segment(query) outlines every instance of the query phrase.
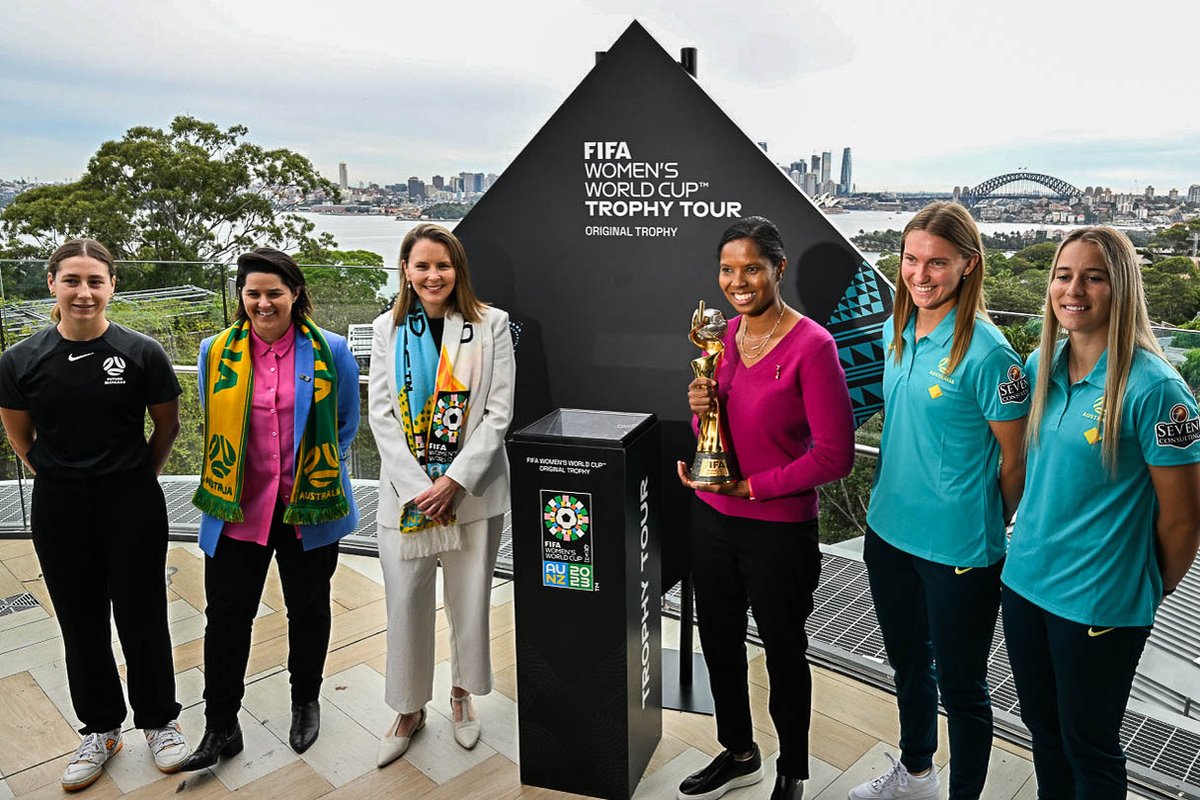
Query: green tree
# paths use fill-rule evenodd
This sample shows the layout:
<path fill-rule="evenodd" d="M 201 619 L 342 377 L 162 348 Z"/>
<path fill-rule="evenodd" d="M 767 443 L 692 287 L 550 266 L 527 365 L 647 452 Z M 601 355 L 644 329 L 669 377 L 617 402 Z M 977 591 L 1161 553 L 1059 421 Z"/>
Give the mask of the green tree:
<path fill-rule="evenodd" d="M 1036 331 L 1026 323 L 1014 323 L 1016 324 L 998 326 L 999 330 L 1003 333 L 1017 354 L 1024 360 L 1038 347 L 1040 335 L 1040 324 Z"/>
<path fill-rule="evenodd" d="M 1178 275 L 1183 276 L 1196 277 L 1198 273 L 1195 264 L 1190 257 L 1182 256 L 1173 256 L 1161 259 L 1153 263 L 1152 268 L 1157 272 L 1164 274 Z"/>
<path fill-rule="evenodd" d="M 1047 270 L 1051 265 L 1058 246 L 1057 242 L 1046 241 L 1032 245 L 1021 250 L 1015 255 L 1037 268 Z"/>
<path fill-rule="evenodd" d="M 1190 332 L 1186 333 L 1182 332 L 1174 334 L 1170 346 L 1183 349 L 1195 349 L 1200 348 L 1200 319 L 1194 319 L 1178 326 L 1186 331 L 1197 331 L 1194 333 Z"/>
<path fill-rule="evenodd" d="M 1180 373 L 1191 389 L 1194 395 L 1200 387 L 1200 349 L 1191 349 L 1186 352 L 1185 356 L 1185 360 L 1178 368 Z"/>
<path fill-rule="evenodd" d="M 1200 289 L 1195 286 L 1197 282 L 1175 274 L 1163 273 L 1152 267 L 1145 267 L 1142 272 L 1148 310 L 1151 321 L 1171 325 L 1178 325 L 1192 320 L 1200 310 Z"/>
<path fill-rule="evenodd" d="M 820 533 L 820 542 L 828 544 L 863 535 L 866 529 L 866 516 L 876 465 L 875 458 L 857 456 L 851 473 L 845 479 L 819 487 Z M 856 442 L 878 448 L 880 443 L 883 420 L 882 414 L 877 414 L 862 425 L 856 435 Z"/>
<path fill-rule="evenodd" d="M 1193 236 L 1200 233 L 1200 218 L 1158 230 L 1149 240 L 1148 249 L 1158 253 L 1170 253 L 1176 255 L 1188 255 L 1192 252 L 1193 242 Z"/>
<path fill-rule="evenodd" d="M 889 229 L 885 231 L 866 232 L 862 230 L 850 239 L 856 246 L 865 251 L 887 253 L 899 253 L 902 241 L 901 231 Z"/>
<path fill-rule="evenodd" d="M 370 323 L 383 309 L 387 301 L 380 293 L 387 283 L 387 271 L 381 268 L 384 262 L 382 255 L 366 250 L 339 251 L 322 245 L 330 242 L 327 233 L 319 243 L 294 254 L 305 275 L 307 287 L 315 308 L 315 320 L 323 327 L 345 335 L 350 324 Z"/>
<path fill-rule="evenodd" d="M 1009 273 L 1009 268 L 1008 259 L 1002 252 L 994 251 L 985 251 L 985 276 L 989 274 L 994 274 Z"/>
<path fill-rule="evenodd" d="M 329 248 L 329 234 L 323 234 L 320 240 L 292 255 L 301 266 L 311 293 L 336 297 L 342 302 L 359 302 L 374 303 L 382 301 L 379 292 L 386 285 L 387 277 L 382 256 L 372 251 L 362 250 L 343 251 Z"/>
<path fill-rule="evenodd" d="M 1018 276 L 1006 272 L 985 274 L 984 283 L 985 298 L 989 309 L 1016 313 L 1037 314 L 1043 312 L 1045 293 L 1044 280 L 1040 272 L 1028 270 L 1025 274 Z"/>
<path fill-rule="evenodd" d="M 1014 275 L 1021 275 L 1027 272 L 1031 272 L 1035 273 L 1038 280 L 1045 281 L 1046 275 L 1046 270 L 1038 265 L 1027 260 L 1019 254 L 1015 254 L 1007 259 L 1007 270 Z"/>
<path fill-rule="evenodd" d="M 0 231 L 9 257 L 46 257 L 62 240 L 74 236 L 89 236 L 105 243 L 120 260 L 221 262 L 258 244 L 288 249 L 312 246 L 313 223 L 289 212 L 310 193 L 338 197 L 335 185 L 320 176 L 307 158 L 286 148 L 268 149 L 244 140 L 249 129 L 237 124 L 226 129 L 188 116 L 178 116 L 166 130 L 145 126 L 130 128 L 122 139 L 102 143 L 80 179 L 72 183 L 39 187 L 22 193 L 0 213 Z M 159 263 L 139 274 L 147 286 L 203 282 L 203 271 L 200 267 Z M 127 288 L 139 288 L 137 275 L 127 279 Z"/>
<path fill-rule="evenodd" d="M 435 203 L 420 210 L 422 219 L 441 220 L 458 220 L 463 218 L 474 205 L 474 201 L 467 203 Z"/>
<path fill-rule="evenodd" d="M 898 254 L 894 253 L 887 253 L 880 256 L 875 265 L 876 269 L 878 270 L 894 285 L 898 284 L 899 276 L 900 258 Z"/>

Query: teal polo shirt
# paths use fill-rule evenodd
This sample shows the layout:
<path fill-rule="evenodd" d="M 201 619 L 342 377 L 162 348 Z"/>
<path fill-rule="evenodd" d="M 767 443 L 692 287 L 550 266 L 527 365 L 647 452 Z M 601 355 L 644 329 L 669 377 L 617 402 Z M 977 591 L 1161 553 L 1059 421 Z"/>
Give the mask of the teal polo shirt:
<path fill-rule="evenodd" d="M 915 341 L 915 314 L 903 332 L 902 362 L 896 365 L 892 352 L 892 324 L 885 324 L 884 425 L 878 462 L 867 518 L 868 525 L 884 540 L 899 549 L 926 560 L 963 568 L 986 567 L 1003 558 L 1005 550 L 1005 524 L 999 482 L 1000 449 L 988 422 L 1018 419 L 1028 415 L 1029 385 L 1017 355 L 993 323 L 977 320 L 969 349 L 952 373 L 947 373 L 957 309 L 953 310 L 925 338 Z"/>
<path fill-rule="evenodd" d="M 1065 343 L 1059 344 L 1038 437 L 1028 450 L 1026 486 L 1018 511 L 1002 580 L 1006 586 L 1052 614 L 1088 626 L 1118 627 L 1151 625 L 1164 588 L 1156 557 L 1156 521 L 1158 506 L 1148 467 L 1200 463 L 1200 415 L 1188 387 L 1173 367 L 1156 355 L 1137 347 L 1130 371 L 1120 421 L 1116 474 L 1110 473 L 1102 461 L 1102 437 L 1108 434 L 1102 422 L 1107 353 L 1103 354 L 1086 378 L 1069 386 Z M 1030 356 L 1028 367 L 1034 381 L 1038 352 Z"/>

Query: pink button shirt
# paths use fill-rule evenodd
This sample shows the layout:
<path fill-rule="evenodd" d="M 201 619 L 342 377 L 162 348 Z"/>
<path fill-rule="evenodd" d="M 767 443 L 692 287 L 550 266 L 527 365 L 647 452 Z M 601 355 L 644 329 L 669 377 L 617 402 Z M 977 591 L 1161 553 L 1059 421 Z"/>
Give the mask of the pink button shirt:
<path fill-rule="evenodd" d="M 267 344 L 251 330 L 250 343 L 253 384 L 247 441 L 247 453 L 241 503 L 245 521 L 225 524 L 223 534 L 237 540 L 267 545 L 276 501 L 288 504 L 294 481 L 294 437 L 295 377 L 294 356 L 295 329 L 292 325 L 275 343 Z"/>

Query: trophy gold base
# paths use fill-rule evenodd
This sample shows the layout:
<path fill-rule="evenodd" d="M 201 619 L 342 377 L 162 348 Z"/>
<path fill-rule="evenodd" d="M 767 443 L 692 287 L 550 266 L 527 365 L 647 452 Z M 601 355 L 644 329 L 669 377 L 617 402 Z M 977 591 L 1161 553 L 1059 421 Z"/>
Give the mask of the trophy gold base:
<path fill-rule="evenodd" d="M 698 451 L 689 473 L 690 480 L 698 483 L 719 484 L 739 480 L 740 476 L 728 452 L 708 452 Z"/>

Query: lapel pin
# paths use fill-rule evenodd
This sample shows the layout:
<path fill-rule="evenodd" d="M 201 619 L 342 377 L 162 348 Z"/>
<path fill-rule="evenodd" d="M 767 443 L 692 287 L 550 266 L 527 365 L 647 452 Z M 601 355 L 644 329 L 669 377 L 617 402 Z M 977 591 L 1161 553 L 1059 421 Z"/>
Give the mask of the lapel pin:
<path fill-rule="evenodd" d="M 311 381 L 311 377 L 307 375 L 301 374 L 299 377 L 302 381 L 309 382 Z"/>

